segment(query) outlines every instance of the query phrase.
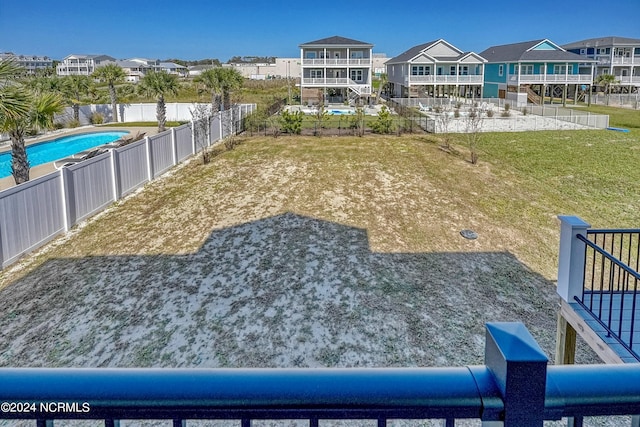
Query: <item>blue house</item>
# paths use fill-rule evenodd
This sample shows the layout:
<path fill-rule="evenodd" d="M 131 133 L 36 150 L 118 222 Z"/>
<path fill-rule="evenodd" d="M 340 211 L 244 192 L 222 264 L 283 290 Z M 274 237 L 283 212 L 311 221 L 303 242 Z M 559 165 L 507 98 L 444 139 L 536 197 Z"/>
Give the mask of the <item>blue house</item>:
<path fill-rule="evenodd" d="M 529 41 L 504 45 L 492 46 L 479 54 L 487 60 L 484 75 L 484 96 L 488 98 L 500 98 L 512 101 L 519 106 L 525 105 L 529 102 L 538 104 L 542 102 L 542 96 L 562 97 L 564 103 L 568 97 L 575 99 L 589 90 L 593 83 L 593 67 L 586 69 L 580 64 L 595 62 L 576 54 L 569 52 L 547 39 Z"/>

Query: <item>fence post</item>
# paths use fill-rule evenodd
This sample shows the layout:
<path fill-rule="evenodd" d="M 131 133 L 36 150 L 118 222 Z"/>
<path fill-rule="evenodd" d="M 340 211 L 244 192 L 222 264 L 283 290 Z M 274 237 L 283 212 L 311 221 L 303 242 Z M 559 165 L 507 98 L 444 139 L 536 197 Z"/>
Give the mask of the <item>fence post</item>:
<path fill-rule="evenodd" d="M 492 322 L 486 324 L 485 363 L 491 372 L 500 391 L 504 406 L 503 422 L 482 422 L 483 427 L 502 425 L 506 427 L 542 427 L 544 422 L 545 396 L 548 358 L 524 325 L 519 322 Z"/>
<path fill-rule="evenodd" d="M 171 136 L 172 158 L 172 164 L 175 166 L 177 163 L 177 157 L 178 157 L 177 153 L 177 149 L 176 132 L 175 128 L 171 128 L 170 130 Z"/>
<path fill-rule="evenodd" d="M 112 176 L 113 194 L 114 202 L 120 199 L 118 172 L 118 161 L 116 149 L 110 149 L 110 163 Z"/>
<path fill-rule="evenodd" d="M 147 157 L 147 171 L 148 181 L 152 181 L 153 179 L 153 171 L 152 158 L 151 145 L 149 137 L 145 137 L 146 159 Z"/>
<path fill-rule="evenodd" d="M 586 237 L 586 233 L 590 225 L 577 216 L 571 216 L 559 215 L 558 218 L 561 222 L 559 255 L 558 264 L 557 292 L 564 301 L 570 302 L 574 301 L 574 296 L 581 296 L 583 287 L 585 260 L 585 244 L 576 237 L 579 233 Z"/>
<path fill-rule="evenodd" d="M 192 118 L 191 120 L 191 127 L 192 147 L 192 155 L 195 155 L 196 153 L 196 143 L 195 126 L 195 122 Z"/>
<path fill-rule="evenodd" d="M 72 214 L 75 210 L 74 191 L 73 181 L 70 176 L 71 173 L 65 165 L 60 170 L 62 180 L 61 180 L 63 199 L 64 229 L 66 233 L 75 223 L 75 215 Z"/>

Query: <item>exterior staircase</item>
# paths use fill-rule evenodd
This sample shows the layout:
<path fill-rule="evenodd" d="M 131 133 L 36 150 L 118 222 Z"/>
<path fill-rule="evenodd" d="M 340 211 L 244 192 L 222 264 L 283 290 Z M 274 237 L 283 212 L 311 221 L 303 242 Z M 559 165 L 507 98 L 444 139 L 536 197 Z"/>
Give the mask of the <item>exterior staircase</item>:
<path fill-rule="evenodd" d="M 543 102 L 541 96 L 536 93 L 532 90 L 530 86 L 527 85 L 526 88 L 527 98 L 529 102 L 535 104 L 539 105 Z"/>

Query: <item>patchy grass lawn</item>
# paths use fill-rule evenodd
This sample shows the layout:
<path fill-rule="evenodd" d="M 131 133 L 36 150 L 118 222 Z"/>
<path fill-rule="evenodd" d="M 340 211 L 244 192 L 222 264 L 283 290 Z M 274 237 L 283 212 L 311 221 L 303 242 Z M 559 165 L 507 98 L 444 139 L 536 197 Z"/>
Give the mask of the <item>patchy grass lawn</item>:
<path fill-rule="evenodd" d="M 0 366 L 119 366 L 203 367 L 346 366 L 423 366 L 482 363 L 485 321 L 523 321 L 553 360 L 556 309 L 555 278 L 559 229 L 556 214 L 579 214 L 596 226 L 622 227 L 638 223 L 637 167 L 640 143 L 628 135 L 602 131 L 484 134 L 479 166 L 467 163 L 462 139 L 457 140 L 458 156 L 442 151 L 433 135 L 320 138 L 309 137 L 247 138 L 232 151 L 219 153 L 208 166 L 192 161 L 32 256 L 0 273 Z M 478 232 L 478 240 L 465 240 L 458 232 L 468 228 Z M 593 360 L 593 354 L 579 350 L 578 361 Z"/>

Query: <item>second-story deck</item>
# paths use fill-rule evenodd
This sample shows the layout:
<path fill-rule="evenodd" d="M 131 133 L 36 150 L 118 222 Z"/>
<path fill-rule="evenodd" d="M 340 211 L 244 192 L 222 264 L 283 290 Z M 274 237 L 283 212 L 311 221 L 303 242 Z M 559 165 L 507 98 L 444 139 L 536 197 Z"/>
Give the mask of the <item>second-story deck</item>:
<path fill-rule="evenodd" d="M 450 85 L 454 84 L 463 85 L 467 85 L 471 84 L 476 85 L 483 83 L 483 75 L 477 75 L 412 75 L 405 77 L 405 86 L 414 85 L 428 85 L 437 84 Z"/>
<path fill-rule="evenodd" d="M 561 74 L 509 74 L 507 77 L 507 83 L 512 85 L 523 84 L 590 84 L 594 81 L 590 74 L 567 74 L 563 73 Z"/>
<path fill-rule="evenodd" d="M 576 217 L 561 217 L 565 231 L 561 236 L 561 249 L 559 265 L 558 290 L 562 298 L 561 305 L 561 313 L 590 344 L 603 360 L 610 363 L 640 363 L 640 276 L 638 272 L 640 265 L 640 229 L 617 229 L 603 230 L 589 229 L 588 224 Z"/>
<path fill-rule="evenodd" d="M 302 60 L 302 66 L 325 67 L 336 67 L 355 66 L 353 67 L 371 66 L 372 62 L 372 58 L 353 58 L 349 59 L 345 58 L 322 58 L 316 59 L 306 58 Z"/>

